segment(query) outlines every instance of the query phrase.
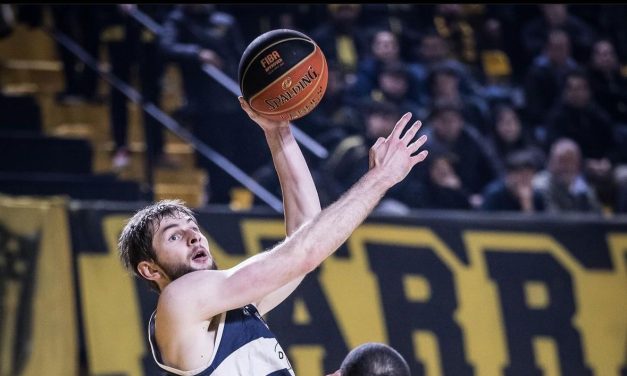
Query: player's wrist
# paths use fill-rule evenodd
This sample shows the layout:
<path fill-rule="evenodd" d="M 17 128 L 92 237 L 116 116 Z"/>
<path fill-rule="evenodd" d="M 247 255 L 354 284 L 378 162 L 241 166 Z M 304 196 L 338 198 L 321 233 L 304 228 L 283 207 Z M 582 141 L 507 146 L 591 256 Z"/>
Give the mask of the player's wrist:
<path fill-rule="evenodd" d="M 366 177 L 368 180 L 368 185 L 374 190 L 383 194 L 388 190 L 394 185 L 396 184 L 396 181 L 389 176 L 380 166 L 375 166 L 366 173 Z"/>

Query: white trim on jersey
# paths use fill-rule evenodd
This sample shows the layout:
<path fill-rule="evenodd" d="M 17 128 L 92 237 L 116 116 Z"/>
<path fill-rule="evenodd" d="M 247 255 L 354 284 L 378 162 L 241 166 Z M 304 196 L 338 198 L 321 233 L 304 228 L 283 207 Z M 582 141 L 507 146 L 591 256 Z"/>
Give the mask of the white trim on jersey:
<path fill-rule="evenodd" d="M 216 355 L 221 341 L 224 328 L 224 325 L 227 313 L 225 312 L 220 315 L 220 322 L 217 330 L 216 337 L 212 354 L 208 362 L 204 365 L 200 367 L 190 371 L 184 371 L 171 367 L 165 365 L 159 362 L 153 345 L 153 341 L 151 337 L 151 326 L 152 318 L 148 324 L 148 337 L 150 345 L 153 358 L 159 367 L 171 373 L 182 376 L 193 376 L 206 370 L 210 366 L 214 359 Z M 156 320 L 156 313 L 153 313 L 154 320 Z M 155 339 L 154 339 L 156 344 L 156 337 Z"/>

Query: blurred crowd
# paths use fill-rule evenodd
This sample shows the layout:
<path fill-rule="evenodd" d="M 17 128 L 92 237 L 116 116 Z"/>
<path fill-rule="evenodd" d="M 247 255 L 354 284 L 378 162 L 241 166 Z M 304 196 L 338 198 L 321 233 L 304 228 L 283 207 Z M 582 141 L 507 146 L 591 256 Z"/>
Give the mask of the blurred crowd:
<path fill-rule="evenodd" d="M 158 103 L 165 64 L 176 63 L 181 71 L 185 101 L 173 116 L 193 130 L 195 135 L 253 176 L 266 188 L 279 195 L 279 187 L 261 131 L 253 129 L 232 94 L 202 71 L 204 64 L 214 65 L 236 81 L 239 60 L 248 43 L 265 31 L 286 27 L 306 33 L 319 44 L 329 64 L 328 88 L 322 101 L 312 113 L 293 123 L 330 151 L 326 160 L 308 156 L 324 204 L 329 204 L 353 184 L 368 168 L 368 149 L 378 137 L 387 135 L 402 114 L 409 111 L 424 124 L 421 132 L 430 135 L 426 147 L 431 152 L 425 163 L 391 191 L 377 210 L 401 214 L 414 209 L 442 209 L 535 212 L 584 212 L 602 214 L 627 213 L 627 9 L 627 5 L 507 4 L 192 4 L 188 5 L 148 4 L 68 4 L 60 5 L 18 5 L 19 21 L 36 26 L 41 22 L 41 7 L 50 7 L 55 27 L 73 37 L 95 57 L 105 45 L 112 73 L 127 82 L 136 70 L 144 99 Z M 67 87 L 57 100 L 105 101 L 110 105 L 112 138 L 115 142 L 114 167 L 123 168 L 128 163 L 126 98 L 113 90 L 109 98 L 97 98 L 95 73 L 81 67 L 74 56 L 60 47 Z M 211 162 L 198 161 L 210 175 L 210 203 L 228 202 L 234 182 Z M 163 166 L 176 165 L 164 156 L 162 126 L 146 118 L 146 141 L 152 156 Z M 164 27 L 159 33 L 150 32 L 129 15 L 137 8 Z"/>

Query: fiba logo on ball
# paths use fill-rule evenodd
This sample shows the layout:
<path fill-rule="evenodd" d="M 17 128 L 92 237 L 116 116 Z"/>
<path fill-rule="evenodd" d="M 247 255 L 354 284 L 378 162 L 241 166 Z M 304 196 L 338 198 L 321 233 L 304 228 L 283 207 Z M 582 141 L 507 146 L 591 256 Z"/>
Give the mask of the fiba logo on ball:
<path fill-rule="evenodd" d="M 278 29 L 264 33 L 251 42 L 244 52 L 240 61 L 238 78 L 243 97 L 250 104 L 251 108 L 264 117 L 275 120 L 295 120 L 304 116 L 312 111 L 320 102 L 326 90 L 328 77 L 328 68 L 325 56 L 317 44 L 308 36 L 300 32 L 288 29 Z"/>
<path fill-rule="evenodd" d="M 279 67 L 283 64 L 283 61 L 281 57 L 278 52 L 279 51 L 273 51 L 261 60 L 261 66 L 265 69 L 266 73 L 270 73 L 275 69 Z"/>

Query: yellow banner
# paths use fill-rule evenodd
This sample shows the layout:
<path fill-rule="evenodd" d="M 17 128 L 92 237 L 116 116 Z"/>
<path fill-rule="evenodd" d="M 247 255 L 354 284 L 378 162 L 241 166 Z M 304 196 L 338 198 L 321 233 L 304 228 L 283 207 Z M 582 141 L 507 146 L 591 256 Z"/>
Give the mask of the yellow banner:
<path fill-rule="evenodd" d="M 414 375 L 543 376 L 568 376 L 572 375 L 627 376 L 627 222 L 588 219 L 579 221 L 516 217 L 507 219 L 483 215 L 450 216 L 440 214 L 369 221 L 358 228 L 341 248 L 305 279 L 301 285 L 289 298 L 265 317 L 299 376 L 319 376 L 335 371 L 349 350 L 365 342 L 375 341 L 390 344 L 406 358 Z M 121 373 L 130 376 L 153 375 L 158 373 L 146 342 L 146 322 L 156 303 L 156 295 L 124 271 L 117 257 L 116 241 L 125 222 L 132 213 L 85 210 L 75 213 L 82 230 L 90 234 L 89 243 L 80 244 L 81 236 L 76 239 L 87 351 L 91 370 L 101 374 Z M 281 241 L 284 235 L 284 222 L 276 217 L 222 212 L 200 212 L 198 219 L 219 265 L 227 268 Z"/>
<path fill-rule="evenodd" d="M 66 203 L 63 199 L 40 199 L 0 197 L 0 376 L 39 376 L 44 375 L 73 376 L 78 374 L 77 326 L 72 261 Z"/>

